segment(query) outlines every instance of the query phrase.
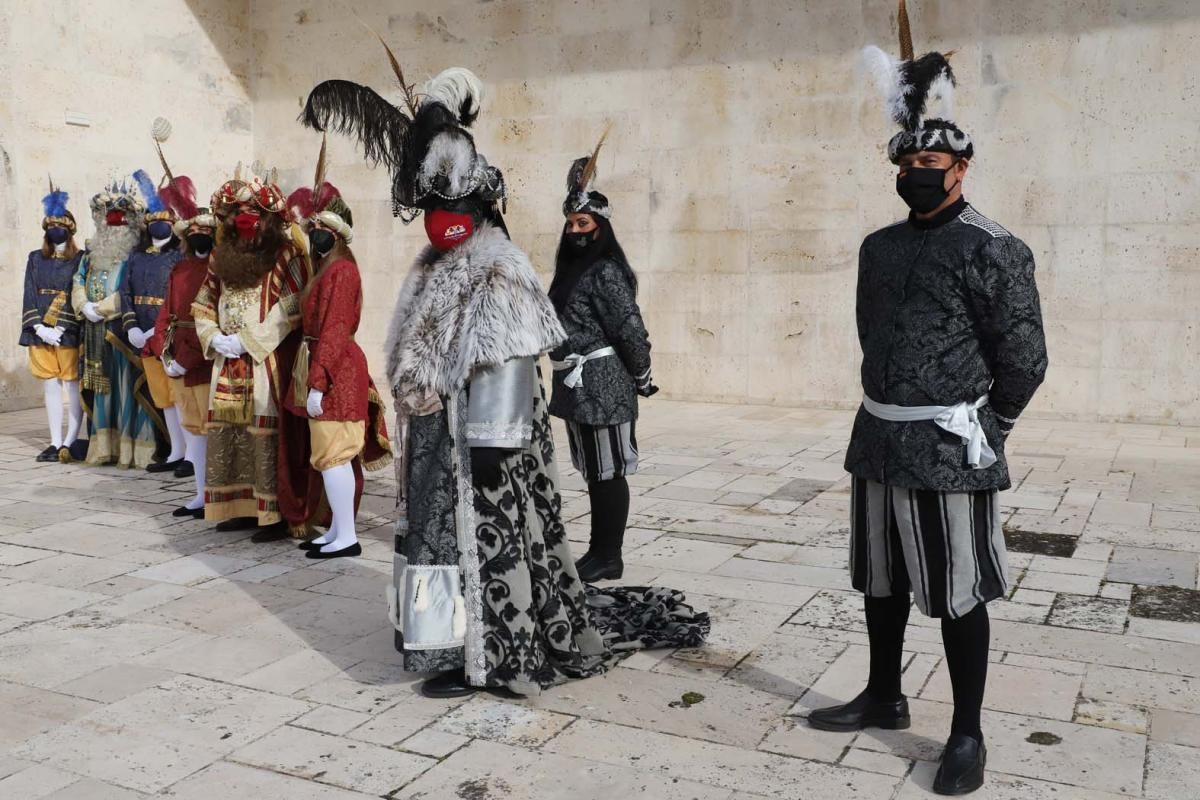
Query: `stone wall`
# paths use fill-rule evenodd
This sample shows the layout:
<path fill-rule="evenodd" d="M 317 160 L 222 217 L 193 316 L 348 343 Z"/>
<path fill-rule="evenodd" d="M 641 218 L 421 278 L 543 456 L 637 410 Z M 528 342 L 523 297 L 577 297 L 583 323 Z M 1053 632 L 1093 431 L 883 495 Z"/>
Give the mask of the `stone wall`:
<path fill-rule="evenodd" d="M 564 176 L 569 160 L 588 151 L 607 123 L 614 126 L 601 165 L 600 186 L 614 202 L 616 227 L 642 281 L 641 297 L 655 346 L 656 374 L 667 395 L 699 400 L 852 406 L 858 395 L 853 303 L 856 251 L 863 234 L 901 216 L 882 146 L 890 134 L 875 99 L 852 78 L 856 50 L 869 41 L 894 49 L 894 0 L 447 0 L 438 3 L 373 0 L 344 4 L 249 0 L 249 24 L 239 3 L 190 5 L 216 46 L 157 33 L 135 36 L 121 51 L 168 46 L 176 56 L 151 55 L 169 86 L 191 86 L 198 139 L 175 142 L 176 159 L 213 180 L 250 148 L 246 132 L 225 127 L 252 79 L 252 118 L 254 154 L 277 165 L 286 189 L 309 180 L 320 138 L 294 121 L 309 87 L 334 76 L 366 83 L 399 101 L 387 61 L 363 22 L 385 35 L 415 81 L 454 64 L 476 69 L 491 89 L 476 133 L 480 149 L 507 173 L 513 193 L 508 218 L 514 237 L 548 274 L 558 235 Z M 959 120 L 976 138 L 979 155 L 967 180 L 968 198 L 1028 242 L 1037 256 L 1053 360 L 1050 378 L 1031 411 L 1044 416 L 1192 422 L 1200 421 L 1200 374 L 1193 365 L 1194 311 L 1200 298 L 1200 119 L 1195 72 L 1187 62 L 1200 34 L 1200 9 L 1191 0 L 910 0 L 917 48 L 958 48 Z M 382 336 L 399 280 L 425 238 L 419 224 L 407 228 L 390 217 L 387 174 L 366 168 L 349 140 L 334 137 L 329 176 L 353 205 L 368 308 L 359 338 L 380 377 Z M 94 148 L 68 164 L 92 188 L 92 155 L 99 175 L 120 157 L 150 163 L 143 129 L 160 108 L 137 92 L 136 67 L 105 67 L 130 78 L 95 78 L 90 63 L 75 78 L 104 93 L 115 83 L 146 111 L 128 127 L 136 134 L 126 147 L 107 138 L 98 124 L 85 133 Z M 19 188 L 20 253 L 31 247 L 42 164 L 57 147 L 4 178 Z M 234 76 L 216 77 L 215 106 L 197 103 L 206 87 L 197 74 L 220 69 L 220 60 Z M 17 73 L 23 96 L 44 104 L 45 93 Z M 51 139 L 40 133 L 24 143 L 29 157 Z M 22 66 L 42 51 L 18 40 Z M 81 135 L 42 113 L 62 138 Z M 178 13 L 170 24 L 195 30 L 195 22 Z M 66 16 L 38 26 L 71 28 Z M 11 375 L 13 348 L 0 351 Z"/>
<path fill-rule="evenodd" d="M 205 203 L 216 183 L 239 158 L 249 160 L 252 153 L 248 0 L 57 0 L 48 3 L 31 0 L 11 0 L 0 5 L 0 195 L 0 286 L 0 318 L 7 320 L 0 342 L 0 411 L 40 403 L 41 389 L 28 374 L 26 351 L 17 345 L 23 275 L 28 252 L 40 245 L 41 199 L 46 192 L 48 171 L 71 196 L 70 207 L 79 224 L 78 243 L 93 234 L 88 200 L 111 178 L 127 176 L 140 167 L 157 176 L 160 172 L 150 133 L 151 121 L 160 114 L 173 122 L 174 132 L 164 147 L 173 170 L 193 178 Z M 88 128 L 64 124 L 67 111 L 83 113 L 91 120 Z"/>

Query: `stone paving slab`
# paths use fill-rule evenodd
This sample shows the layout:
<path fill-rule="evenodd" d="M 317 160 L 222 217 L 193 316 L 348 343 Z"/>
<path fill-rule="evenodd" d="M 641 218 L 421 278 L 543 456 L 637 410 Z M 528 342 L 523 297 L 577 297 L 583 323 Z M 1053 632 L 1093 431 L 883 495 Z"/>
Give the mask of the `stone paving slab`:
<path fill-rule="evenodd" d="M 243 534 L 217 534 L 208 523 L 170 516 L 191 484 L 138 472 L 32 462 L 44 443 L 41 411 L 0 416 L 0 798 L 103 800 L 246 798 L 464 800 L 639 797 L 696 800 L 822 797 L 905 800 L 927 796 L 949 724 L 951 696 L 937 623 L 914 612 L 906 640 L 903 686 L 912 699 L 912 729 L 829 735 L 806 727 L 807 709 L 853 697 L 865 682 L 868 650 L 859 598 L 846 572 L 848 482 L 841 467 L 850 413 L 657 402 L 646 404 L 639 432 L 644 459 L 634 487 L 625 582 L 674 586 L 713 616 L 713 635 L 705 648 L 637 653 L 608 674 L 523 699 L 426 700 L 400 667 L 381 596 L 390 573 L 392 476 L 371 475 L 360 518 L 364 558 L 312 564 L 287 542 L 256 546 Z M 993 648 L 984 718 L 991 758 L 982 800 L 1157 800 L 1190 797 L 1200 773 L 1200 433 L 1142 425 L 1087 425 L 1029 420 L 1009 440 L 1015 488 L 1001 499 L 1013 535 L 1011 600 L 992 605 Z M 582 484 L 560 447 L 568 535 L 575 547 L 587 540 L 589 508 Z"/>

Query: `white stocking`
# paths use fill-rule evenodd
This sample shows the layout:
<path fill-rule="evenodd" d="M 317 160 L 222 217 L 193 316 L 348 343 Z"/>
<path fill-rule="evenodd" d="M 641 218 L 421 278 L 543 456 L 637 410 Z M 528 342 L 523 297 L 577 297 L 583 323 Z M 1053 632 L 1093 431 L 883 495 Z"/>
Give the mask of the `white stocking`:
<path fill-rule="evenodd" d="M 191 510 L 197 510 L 204 506 L 206 471 L 207 439 L 206 435 L 197 435 L 184 430 L 183 435 L 186 442 L 186 459 L 194 466 L 194 478 L 197 495 L 184 506 Z"/>
<path fill-rule="evenodd" d="M 67 393 L 69 409 L 69 416 L 67 424 L 67 431 L 64 444 L 69 447 L 77 438 L 82 422 L 83 413 L 80 392 L 80 381 L 62 381 Z"/>
<path fill-rule="evenodd" d="M 179 411 L 175 405 L 164 409 L 164 416 L 169 434 L 171 450 L 166 462 L 173 462 L 184 458 L 186 447 L 184 436 L 184 430 L 181 424 Z"/>
<path fill-rule="evenodd" d="M 44 401 L 48 419 L 51 444 L 55 449 L 62 447 L 63 442 L 62 437 L 63 408 L 61 388 L 58 378 L 52 378 L 44 381 Z"/>
<path fill-rule="evenodd" d="M 354 501 L 355 489 L 355 478 L 352 462 L 348 462 L 321 472 L 326 494 L 333 516 L 333 524 L 329 531 L 335 535 L 320 551 L 331 552 L 349 547 L 357 542 Z"/>

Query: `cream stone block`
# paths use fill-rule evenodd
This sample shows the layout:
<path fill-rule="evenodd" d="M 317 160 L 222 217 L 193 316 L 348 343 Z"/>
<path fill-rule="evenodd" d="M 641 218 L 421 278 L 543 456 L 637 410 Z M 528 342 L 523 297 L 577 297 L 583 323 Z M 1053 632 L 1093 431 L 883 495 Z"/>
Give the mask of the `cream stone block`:
<path fill-rule="evenodd" d="M 548 745 L 553 752 L 601 761 L 610 764 L 645 769 L 683 781 L 697 781 L 708 785 L 750 792 L 754 794 L 771 793 L 794 796 L 812 793 L 817 796 L 837 796 L 855 800 L 889 795 L 898 782 L 897 778 L 799 758 L 792 758 L 693 739 L 646 732 L 635 738 L 623 736 L 621 727 L 582 719 Z"/>

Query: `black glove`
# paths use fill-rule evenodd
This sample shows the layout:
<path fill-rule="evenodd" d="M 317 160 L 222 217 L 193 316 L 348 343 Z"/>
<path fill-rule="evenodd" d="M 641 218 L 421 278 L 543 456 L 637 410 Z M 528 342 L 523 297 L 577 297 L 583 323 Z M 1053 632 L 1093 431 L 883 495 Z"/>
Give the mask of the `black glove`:
<path fill-rule="evenodd" d="M 637 393 L 641 396 L 647 398 L 651 397 L 659 392 L 659 388 L 650 381 L 649 380 L 637 387 Z"/>
<path fill-rule="evenodd" d="M 483 447 L 471 448 L 471 462 L 472 480 L 475 487 L 479 489 L 495 489 L 500 486 L 503 474 L 502 461 L 509 452 L 501 448 Z"/>

